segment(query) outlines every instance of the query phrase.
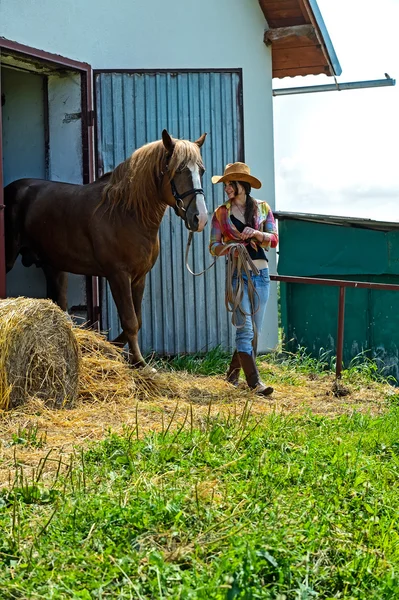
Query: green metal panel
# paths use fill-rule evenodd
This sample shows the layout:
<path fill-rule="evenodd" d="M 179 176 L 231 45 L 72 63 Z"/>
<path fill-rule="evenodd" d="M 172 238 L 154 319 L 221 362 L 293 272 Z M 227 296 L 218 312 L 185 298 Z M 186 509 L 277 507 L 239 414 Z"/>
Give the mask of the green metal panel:
<path fill-rule="evenodd" d="M 286 300 L 285 315 L 282 319 L 285 338 L 293 350 L 299 346 L 304 346 L 314 356 L 318 358 L 321 352 L 328 351 L 334 356 L 336 352 L 337 327 L 338 323 L 338 308 L 339 288 L 335 287 L 295 284 L 283 284 L 287 289 L 285 296 Z M 344 361 L 348 362 L 355 356 L 370 347 L 370 331 L 368 326 L 369 316 L 369 290 L 361 289 L 346 289 Z M 349 328 L 351 332 L 350 339 L 348 333 Z"/>
<path fill-rule="evenodd" d="M 399 274 L 399 231 L 396 231 L 387 233 L 387 241 L 388 263 L 388 268 L 386 272 L 388 274 Z"/>
<path fill-rule="evenodd" d="M 279 222 L 280 249 L 278 269 L 280 275 L 317 276 L 335 276 L 339 273 L 349 275 L 356 274 L 381 274 L 387 272 L 388 264 L 387 232 L 375 231 L 302 221 L 283 220 Z"/>
<path fill-rule="evenodd" d="M 314 222 L 287 219 L 279 221 L 280 248 L 278 271 L 280 275 L 317 276 L 324 278 L 399 284 L 399 231 L 379 231 L 371 229 L 340 226 Z M 393 376 L 399 383 L 399 292 L 346 288 L 343 360 L 345 367 L 362 352 L 376 359 L 384 374 Z M 299 284 L 281 284 L 281 312 L 283 332 L 287 347 L 293 351 L 301 345 L 316 358 L 323 352 L 328 350 L 335 357 L 337 336 L 339 287 Z"/>
<path fill-rule="evenodd" d="M 373 355 L 384 370 L 384 374 L 393 376 L 399 383 L 399 292 L 389 291 L 377 291 L 373 290 L 371 294 L 371 299 L 372 303 L 370 312 L 371 316 L 372 339 L 370 345 Z M 382 277 L 370 277 L 368 281 L 375 281 L 378 283 L 388 283 L 399 284 L 399 276 L 385 275 Z"/>

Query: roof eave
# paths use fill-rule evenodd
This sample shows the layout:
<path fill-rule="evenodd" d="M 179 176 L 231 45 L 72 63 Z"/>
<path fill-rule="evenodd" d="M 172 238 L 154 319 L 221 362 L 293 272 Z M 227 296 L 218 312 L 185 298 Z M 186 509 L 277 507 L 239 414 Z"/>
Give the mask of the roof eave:
<path fill-rule="evenodd" d="M 273 0 L 258 0 L 269 27 L 265 33 L 264 40 L 267 45 L 272 45 L 273 77 L 283 78 L 289 76 L 324 74 L 328 76 L 337 76 L 341 74 L 342 70 L 316 0 L 290 0 L 280 5 Z"/>
<path fill-rule="evenodd" d="M 318 29 L 320 33 L 322 39 L 324 43 L 325 53 L 331 68 L 331 75 L 339 76 L 342 72 L 342 70 L 333 45 L 319 8 L 316 0 L 304 0 L 304 6 L 308 5 L 312 12 Z M 312 19 L 311 15 L 308 16 Z"/>
<path fill-rule="evenodd" d="M 385 231 L 399 231 L 399 224 L 393 221 L 378 221 L 373 219 L 354 217 L 330 215 L 311 213 L 304 213 L 285 211 L 273 211 L 274 217 L 279 221 L 304 221 L 327 225 L 334 225 L 338 226 L 360 228 Z"/>

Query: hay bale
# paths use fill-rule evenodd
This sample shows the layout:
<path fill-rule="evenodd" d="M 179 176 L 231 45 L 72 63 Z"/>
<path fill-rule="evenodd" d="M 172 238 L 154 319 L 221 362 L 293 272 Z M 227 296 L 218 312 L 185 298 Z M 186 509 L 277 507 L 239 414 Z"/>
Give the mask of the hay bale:
<path fill-rule="evenodd" d="M 80 365 L 80 352 L 69 317 L 50 300 L 34 299 L 21 297 L 0 300 L 0 409 L 7 409 L 25 403 L 28 398 L 34 396 L 44 401 L 48 407 L 70 407 L 77 397 Z"/>

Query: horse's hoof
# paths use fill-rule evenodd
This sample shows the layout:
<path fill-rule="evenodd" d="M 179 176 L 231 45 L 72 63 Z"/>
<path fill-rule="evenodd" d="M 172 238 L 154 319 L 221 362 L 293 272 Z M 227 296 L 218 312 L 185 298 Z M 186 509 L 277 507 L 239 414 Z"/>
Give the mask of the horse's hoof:
<path fill-rule="evenodd" d="M 152 375 L 157 373 L 157 370 L 153 367 L 146 363 L 132 363 L 131 366 L 134 370 L 135 369 L 139 370 L 141 374 L 146 375 Z"/>
<path fill-rule="evenodd" d="M 153 375 L 157 373 L 157 370 L 149 365 L 146 365 L 142 368 L 141 372 L 146 375 Z"/>

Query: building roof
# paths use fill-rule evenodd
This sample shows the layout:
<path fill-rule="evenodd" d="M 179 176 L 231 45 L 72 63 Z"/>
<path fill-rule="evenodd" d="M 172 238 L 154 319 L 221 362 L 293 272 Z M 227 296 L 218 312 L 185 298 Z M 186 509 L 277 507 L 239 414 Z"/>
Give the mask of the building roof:
<path fill-rule="evenodd" d="M 399 223 L 352 217 L 317 214 L 280 211 L 273 211 L 274 216 L 280 221 L 287 220 L 304 221 L 317 223 L 321 224 L 342 226 L 383 231 L 399 231 Z"/>
<path fill-rule="evenodd" d="M 272 47 L 273 77 L 280 78 L 291 76 L 324 74 L 330 76 L 337 76 L 341 74 L 342 70 L 318 6 L 316 0 L 258 0 L 269 27 L 265 32 L 264 42 Z"/>

